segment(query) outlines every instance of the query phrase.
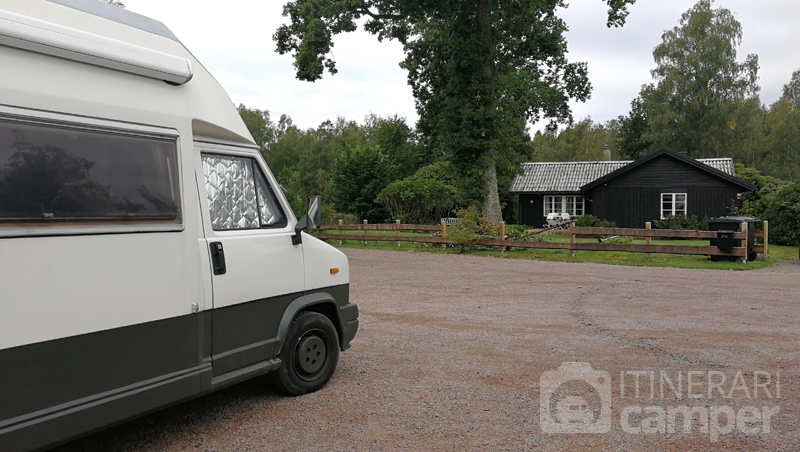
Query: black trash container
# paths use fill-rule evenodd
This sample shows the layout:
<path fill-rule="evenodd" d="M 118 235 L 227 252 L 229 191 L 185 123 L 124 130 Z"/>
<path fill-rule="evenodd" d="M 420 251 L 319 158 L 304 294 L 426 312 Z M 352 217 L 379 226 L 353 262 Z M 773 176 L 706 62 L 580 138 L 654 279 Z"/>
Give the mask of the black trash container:
<path fill-rule="evenodd" d="M 754 236 L 756 228 L 756 223 L 762 222 L 759 218 L 740 216 L 727 216 L 714 218 L 707 220 L 710 231 L 718 231 L 718 238 L 714 239 L 710 239 L 710 245 L 723 249 L 742 246 L 741 239 L 734 240 L 731 247 L 729 232 L 741 232 L 741 227 L 742 223 L 748 223 L 747 246 L 747 260 L 750 261 L 757 259 L 757 254 L 754 250 Z M 734 261 L 740 258 L 731 256 L 711 256 L 711 261 Z"/>
<path fill-rule="evenodd" d="M 721 230 L 717 231 L 717 235 L 716 239 L 711 239 L 713 240 L 712 245 L 717 246 L 721 250 L 732 250 L 736 245 L 736 240 L 734 239 L 734 235 L 736 231 L 730 230 Z M 738 241 L 741 242 L 741 240 Z"/>

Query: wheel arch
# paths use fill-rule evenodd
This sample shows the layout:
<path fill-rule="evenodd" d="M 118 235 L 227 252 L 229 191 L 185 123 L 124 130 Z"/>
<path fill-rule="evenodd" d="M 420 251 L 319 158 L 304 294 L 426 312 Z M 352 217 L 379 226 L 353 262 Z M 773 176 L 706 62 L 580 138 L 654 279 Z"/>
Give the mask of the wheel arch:
<path fill-rule="evenodd" d="M 292 301 L 285 310 L 280 321 L 276 338 L 276 347 L 274 351 L 275 355 L 280 354 L 291 323 L 297 316 L 303 312 L 316 312 L 328 318 L 334 326 L 337 332 L 340 350 L 342 347 L 343 334 L 341 321 L 335 299 L 331 294 L 324 292 L 318 292 L 301 296 Z"/>

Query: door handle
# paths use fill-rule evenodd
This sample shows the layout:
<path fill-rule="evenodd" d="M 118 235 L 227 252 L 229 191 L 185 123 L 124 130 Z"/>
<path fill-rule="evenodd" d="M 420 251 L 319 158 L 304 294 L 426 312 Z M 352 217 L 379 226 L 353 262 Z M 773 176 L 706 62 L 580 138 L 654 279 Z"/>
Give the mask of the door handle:
<path fill-rule="evenodd" d="M 213 271 L 214 275 L 221 275 L 226 273 L 226 266 L 223 246 L 221 242 L 210 242 L 210 252 L 211 254 Z"/>

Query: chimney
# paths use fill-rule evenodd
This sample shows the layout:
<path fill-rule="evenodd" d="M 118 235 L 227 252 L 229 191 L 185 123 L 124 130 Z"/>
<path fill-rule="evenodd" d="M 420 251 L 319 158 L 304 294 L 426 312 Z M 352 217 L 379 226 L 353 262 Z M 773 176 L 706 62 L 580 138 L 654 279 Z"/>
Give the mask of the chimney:
<path fill-rule="evenodd" d="M 603 161 L 610 161 L 611 159 L 611 151 L 608 145 L 604 145 L 603 152 Z"/>

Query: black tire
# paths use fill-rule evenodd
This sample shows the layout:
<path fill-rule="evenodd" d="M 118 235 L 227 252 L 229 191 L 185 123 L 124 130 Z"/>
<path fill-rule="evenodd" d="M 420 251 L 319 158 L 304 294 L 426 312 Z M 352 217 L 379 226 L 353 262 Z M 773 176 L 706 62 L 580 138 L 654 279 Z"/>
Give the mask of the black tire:
<path fill-rule="evenodd" d="M 272 373 L 272 381 L 284 393 L 295 396 L 314 392 L 324 387 L 331 378 L 337 366 L 339 354 L 339 341 L 337 331 L 329 319 L 323 315 L 313 312 L 303 312 L 294 319 L 291 324 L 281 351 L 278 356 L 282 362 L 281 368 Z"/>

